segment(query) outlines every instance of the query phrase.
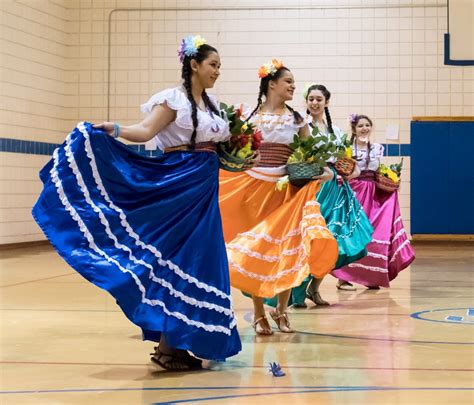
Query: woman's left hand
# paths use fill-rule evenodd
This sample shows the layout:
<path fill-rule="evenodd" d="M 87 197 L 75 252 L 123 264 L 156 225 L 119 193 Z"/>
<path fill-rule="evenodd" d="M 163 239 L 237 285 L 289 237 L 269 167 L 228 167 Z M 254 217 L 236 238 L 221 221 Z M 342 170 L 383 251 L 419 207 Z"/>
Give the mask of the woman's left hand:
<path fill-rule="evenodd" d="M 312 177 L 315 180 L 320 180 L 322 184 L 323 183 L 330 181 L 334 178 L 334 172 L 328 167 L 324 167 L 324 171 L 321 175 Z"/>
<path fill-rule="evenodd" d="M 245 160 L 244 167 L 246 170 L 250 169 L 258 164 L 260 160 L 260 154 L 258 150 L 256 150 L 253 155 Z"/>

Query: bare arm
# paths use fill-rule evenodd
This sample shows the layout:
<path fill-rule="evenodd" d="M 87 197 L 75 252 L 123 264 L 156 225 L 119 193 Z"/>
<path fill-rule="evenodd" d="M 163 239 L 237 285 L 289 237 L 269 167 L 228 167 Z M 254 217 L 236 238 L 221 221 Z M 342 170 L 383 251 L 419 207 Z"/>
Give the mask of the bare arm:
<path fill-rule="evenodd" d="M 149 115 L 139 123 L 128 126 L 124 126 L 120 127 L 120 137 L 130 141 L 140 143 L 149 141 L 159 132 L 176 119 L 176 112 L 170 108 L 165 104 L 161 104 L 154 107 Z M 112 136 L 114 132 L 114 122 L 105 122 L 93 126 L 96 128 L 100 128 Z"/>

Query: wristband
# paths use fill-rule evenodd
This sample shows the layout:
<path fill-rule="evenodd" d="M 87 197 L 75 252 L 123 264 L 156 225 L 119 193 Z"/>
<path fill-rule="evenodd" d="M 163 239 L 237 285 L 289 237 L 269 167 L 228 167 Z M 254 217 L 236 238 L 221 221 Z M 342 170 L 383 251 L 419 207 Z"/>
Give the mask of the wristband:
<path fill-rule="evenodd" d="M 120 135 L 120 125 L 118 123 L 114 123 L 113 126 L 113 128 L 114 130 L 112 135 L 115 139 L 119 137 Z"/>

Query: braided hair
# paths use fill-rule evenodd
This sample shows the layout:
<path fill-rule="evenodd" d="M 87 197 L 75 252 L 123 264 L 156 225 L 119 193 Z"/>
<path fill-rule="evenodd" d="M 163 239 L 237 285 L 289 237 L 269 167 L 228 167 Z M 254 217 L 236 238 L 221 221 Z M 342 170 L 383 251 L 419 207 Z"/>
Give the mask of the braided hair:
<path fill-rule="evenodd" d="M 365 119 L 369 122 L 372 127 L 373 125 L 372 121 L 368 116 L 364 115 L 357 115 L 355 119 L 356 120 L 351 121 L 351 128 L 352 132 L 351 139 L 351 144 L 355 144 L 354 143 L 356 139 L 356 127 L 359 122 L 361 119 Z M 370 162 L 370 154 L 371 144 L 369 139 L 367 146 L 367 152 L 366 165 L 368 166 Z"/>
<path fill-rule="evenodd" d="M 331 94 L 327 88 L 323 85 L 319 84 L 312 84 L 308 89 L 306 95 L 306 101 L 308 101 L 308 98 L 311 91 L 316 90 L 320 91 L 326 100 L 327 103 L 330 100 Z M 324 109 L 325 113 L 326 120 L 328 131 L 329 133 L 334 135 L 334 131 L 332 125 L 332 119 L 330 114 L 329 109 L 326 105 Z M 309 108 L 306 113 L 310 114 Z"/>
<path fill-rule="evenodd" d="M 209 57 L 209 55 L 213 52 L 217 53 L 217 50 L 213 47 L 207 44 L 203 44 L 198 49 L 197 53 L 193 56 L 185 56 L 182 65 L 182 71 L 181 76 L 183 80 L 183 84 L 187 94 L 187 97 L 191 104 L 192 108 L 192 113 L 193 131 L 190 142 L 192 150 L 195 148 L 198 123 L 197 105 L 192 94 L 192 84 L 191 79 L 192 75 L 191 62 L 194 59 L 199 64 Z M 211 101 L 205 90 L 203 89 L 202 98 L 207 109 L 209 109 L 213 114 L 220 115 L 215 105 Z"/>
<path fill-rule="evenodd" d="M 282 67 L 276 71 L 273 75 L 268 75 L 261 79 L 257 101 L 257 105 L 248 117 L 245 122 L 249 121 L 252 116 L 257 112 L 263 103 L 262 98 L 263 94 L 267 97 L 269 85 L 269 82 L 272 81 L 276 82 L 282 75 L 284 71 L 291 72 L 287 67 Z M 285 106 L 293 115 L 295 123 L 299 124 L 303 121 L 303 117 L 295 110 L 291 107 L 285 103 Z"/>

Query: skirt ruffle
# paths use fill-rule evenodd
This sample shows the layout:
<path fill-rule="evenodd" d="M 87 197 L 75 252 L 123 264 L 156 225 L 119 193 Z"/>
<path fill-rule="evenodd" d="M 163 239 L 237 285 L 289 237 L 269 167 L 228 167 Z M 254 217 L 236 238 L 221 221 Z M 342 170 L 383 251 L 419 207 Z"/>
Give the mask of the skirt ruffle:
<path fill-rule="evenodd" d="M 223 360 L 239 352 L 241 347 L 232 306 L 227 259 L 218 204 L 218 162 L 215 154 L 209 153 L 174 152 L 155 158 L 144 157 L 87 123 L 80 123 L 69 135 L 64 143 L 55 150 L 53 158 L 39 173 L 45 187 L 33 210 L 33 216 L 60 255 L 87 280 L 110 293 L 128 318 L 142 329 L 145 339 L 159 341 L 162 333 L 171 346 L 192 351 L 198 357 L 216 360 Z"/>
<path fill-rule="evenodd" d="M 335 174 L 333 180 L 323 184 L 315 199 L 320 203 L 321 213 L 326 220 L 327 226 L 337 241 L 339 252 L 338 259 L 335 267 L 340 267 L 353 262 L 365 256 L 367 253 L 366 247 L 372 239 L 373 229 L 364 211 L 347 182 L 345 181 L 339 183 Z M 306 297 L 306 290 L 313 276 L 308 276 L 300 286 L 293 288 L 288 304 L 303 304 Z M 276 298 L 264 302 L 269 305 L 276 306 L 277 302 Z"/>
<path fill-rule="evenodd" d="M 389 193 L 377 189 L 374 182 L 356 179 L 351 181 L 350 185 L 368 217 L 374 229 L 373 238 L 367 247 L 367 256 L 353 263 L 335 270 L 332 275 L 344 281 L 353 282 L 370 287 L 389 287 L 389 282 L 396 278 L 399 272 L 408 267 L 415 258 L 414 251 L 407 237 L 401 216 L 397 192 Z"/>
<path fill-rule="evenodd" d="M 312 182 L 301 188 L 290 186 L 284 191 L 276 191 L 274 182 L 256 178 L 244 173 L 237 174 L 221 171 L 219 200 L 229 261 L 231 285 L 253 296 L 270 297 L 300 284 L 310 273 L 321 278 L 332 269 L 337 259 L 337 243 L 327 228 L 326 223 L 320 212 L 319 204 L 313 199 L 320 186 L 318 181 Z"/>

